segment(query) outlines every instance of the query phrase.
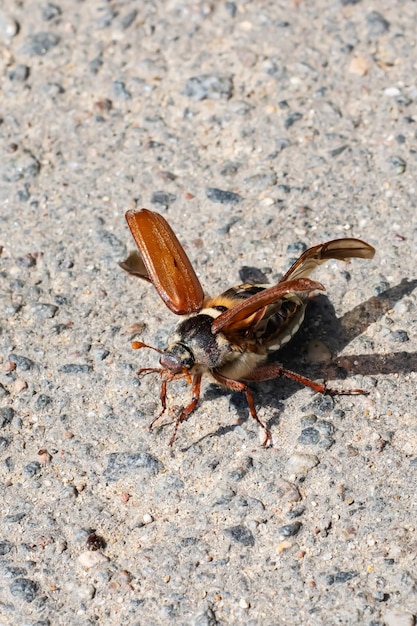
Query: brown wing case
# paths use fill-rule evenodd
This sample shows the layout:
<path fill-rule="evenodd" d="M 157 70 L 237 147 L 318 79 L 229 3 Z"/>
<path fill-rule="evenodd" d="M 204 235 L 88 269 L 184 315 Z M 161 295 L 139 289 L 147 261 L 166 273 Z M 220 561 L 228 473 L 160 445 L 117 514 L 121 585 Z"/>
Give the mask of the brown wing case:
<path fill-rule="evenodd" d="M 263 319 L 268 316 L 267 307 L 288 294 L 293 294 L 299 297 L 301 301 L 305 300 L 310 293 L 317 290 L 324 291 L 323 285 L 307 278 L 315 268 L 329 259 L 346 260 L 354 257 L 359 258 L 372 258 L 376 250 L 370 245 L 362 240 L 350 238 L 344 238 L 330 241 L 313 247 L 305 251 L 282 278 L 277 285 L 266 289 L 238 303 L 215 319 L 212 326 L 213 333 L 222 332 L 228 333 L 258 324 Z"/>
<path fill-rule="evenodd" d="M 181 315 L 201 311 L 204 295 L 201 285 L 185 252 L 173 231 L 165 219 L 157 213 L 144 209 L 139 210 L 129 210 L 126 214 L 126 220 L 140 252 L 140 262 L 135 254 L 129 256 L 121 267 L 140 277 L 151 281 L 158 293 L 169 309 L 177 315 Z"/>
<path fill-rule="evenodd" d="M 212 330 L 214 334 L 221 331 L 226 333 L 241 329 L 245 326 L 252 326 L 263 318 L 263 309 L 288 294 L 295 294 L 304 299 L 313 291 L 325 291 L 324 287 L 321 283 L 304 278 L 294 280 L 290 280 L 285 282 L 281 282 L 274 286 L 259 292 L 245 300 L 240 301 L 232 308 L 222 313 L 213 321 Z M 257 314 L 254 319 L 253 314 Z"/>
<path fill-rule="evenodd" d="M 375 249 L 369 244 L 361 240 L 352 238 L 343 238 L 330 241 L 313 247 L 305 251 L 281 279 L 280 283 L 290 280 L 308 277 L 315 268 L 330 259 L 341 260 L 347 261 L 351 258 L 359 258 L 372 259 L 375 253 Z"/>

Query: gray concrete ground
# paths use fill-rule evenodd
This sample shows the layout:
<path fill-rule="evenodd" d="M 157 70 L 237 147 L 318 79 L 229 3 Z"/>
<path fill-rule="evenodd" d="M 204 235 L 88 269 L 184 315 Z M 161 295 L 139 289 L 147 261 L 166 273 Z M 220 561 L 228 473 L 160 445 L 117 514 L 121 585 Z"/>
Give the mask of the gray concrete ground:
<path fill-rule="evenodd" d="M 412 626 L 417 614 L 416 525 L 417 422 L 416 417 L 416 130 L 416 3 L 410 0 L 272 1 L 147 1 L 5 0 L 0 11 L 1 96 L 0 323 L 0 624 L 32 625 L 289 625 Z M 334 386 L 363 387 L 370 396 L 323 398 L 287 380 L 270 381 L 253 387 L 260 418 L 271 427 L 275 446 L 265 449 L 241 394 L 224 391 L 206 380 L 197 412 L 180 428 L 174 447 L 168 447 L 176 409 L 189 398 L 190 387 L 179 382 L 169 388 L 167 416 L 150 433 L 146 427 L 159 410 L 159 380 L 155 377 L 136 378 L 137 368 L 158 363 L 154 351 L 131 351 L 132 338 L 162 347 L 176 319 L 163 304 L 152 287 L 123 273 L 117 264 L 133 245 L 123 214 L 133 206 L 146 206 L 166 216 L 184 245 L 207 292 L 215 294 L 239 282 L 241 267 L 258 268 L 273 283 L 306 246 L 343 236 L 362 237 L 378 249 L 374 261 L 330 262 L 315 273 L 328 292 L 311 303 L 306 322 L 296 340 L 277 357 L 288 367 Z"/>

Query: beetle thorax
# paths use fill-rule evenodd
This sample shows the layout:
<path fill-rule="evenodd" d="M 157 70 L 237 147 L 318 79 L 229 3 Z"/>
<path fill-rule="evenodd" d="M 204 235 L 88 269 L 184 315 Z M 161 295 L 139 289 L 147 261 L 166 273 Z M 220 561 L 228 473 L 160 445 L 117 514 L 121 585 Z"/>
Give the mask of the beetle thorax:
<path fill-rule="evenodd" d="M 185 319 L 178 324 L 172 336 L 166 349 L 160 359 L 162 367 L 174 373 L 178 373 L 184 369 L 196 371 L 221 367 L 233 349 L 222 333 L 213 334 L 211 330 L 213 316 L 200 313 Z"/>

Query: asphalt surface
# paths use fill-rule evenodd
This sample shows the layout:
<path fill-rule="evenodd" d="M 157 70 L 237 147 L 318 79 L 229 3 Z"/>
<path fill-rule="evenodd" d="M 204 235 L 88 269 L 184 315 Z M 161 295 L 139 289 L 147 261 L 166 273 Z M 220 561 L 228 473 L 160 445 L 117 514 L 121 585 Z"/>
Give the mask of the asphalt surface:
<path fill-rule="evenodd" d="M 287 1 L 45 2 L 5 0 L 0 10 L 0 311 L 0 624 L 88 626 L 211 625 L 413 626 L 417 617 L 416 529 L 417 419 L 416 247 L 417 243 L 416 188 L 416 1 Z M 150 350 L 132 351 L 132 339 L 163 348 L 178 319 L 166 308 L 153 287 L 124 273 L 118 264 L 134 246 L 123 213 L 134 206 L 162 212 L 180 238 L 207 293 L 215 295 L 240 282 L 265 277 L 273 285 L 305 248 L 338 237 L 360 237 L 377 248 L 374 260 L 330 261 L 313 274 L 328 290 L 310 303 L 306 321 L 295 340 L 276 357 L 288 368 L 334 387 L 365 389 L 367 396 L 323 397 L 285 378 L 252 386 L 259 418 L 271 428 L 274 446 L 266 447 L 241 393 L 225 391 L 205 378 L 197 411 L 180 427 L 173 447 L 168 446 L 178 409 L 190 399 L 190 386 L 180 380 L 168 388 L 166 415 L 149 432 L 148 425 L 159 412 L 160 381 L 157 376 L 136 377 L 138 368 L 157 366 L 158 355 Z"/>

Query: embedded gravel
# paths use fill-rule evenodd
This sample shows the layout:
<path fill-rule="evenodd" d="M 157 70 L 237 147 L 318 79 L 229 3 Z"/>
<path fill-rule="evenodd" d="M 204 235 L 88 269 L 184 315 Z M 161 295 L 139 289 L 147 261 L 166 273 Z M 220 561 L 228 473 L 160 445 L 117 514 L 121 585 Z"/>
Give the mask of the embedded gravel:
<path fill-rule="evenodd" d="M 38 626 L 240 625 L 251 626 L 411 626 L 417 622 L 416 524 L 417 420 L 416 194 L 417 132 L 416 40 L 417 3 L 411 0 L 334 0 L 285 0 L 47 1 L 23 0 L 0 6 L 0 491 L 0 625 Z M 164 214 L 182 242 L 206 291 L 214 295 L 246 279 L 277 281 L 304 249 L 321 242 L 344 236 L 364 238 L 378 250 L 373 261 L 328 262 L 314 275 L 328 290 L 310 303 L 306 322 L 294 340 L 278 357 L 287 367 L 337 388 L 363 388 L 369 396 L 321 397 L 289 380 L 273 380 L 252 387 L 259 416 L 271 429 L 274 446 L 266 448 L 242 396 L 204 381 L 200 405 L 169 446 L 175 412 L 190 395 L 186 382 L 169 387 L 167 415 L 149 432 L 148 425 L 159 411 L 159 379 L 152 375 L 137 379 L 138 368 L 155 366 L 158 356 L 151 350 L 132 351 L 132 339 L 163 348 L 175 320 L 152 287 L 125 274 L 117 265 L 134 245 L 124 219 L 126 209 L 143 206 Z"/>

